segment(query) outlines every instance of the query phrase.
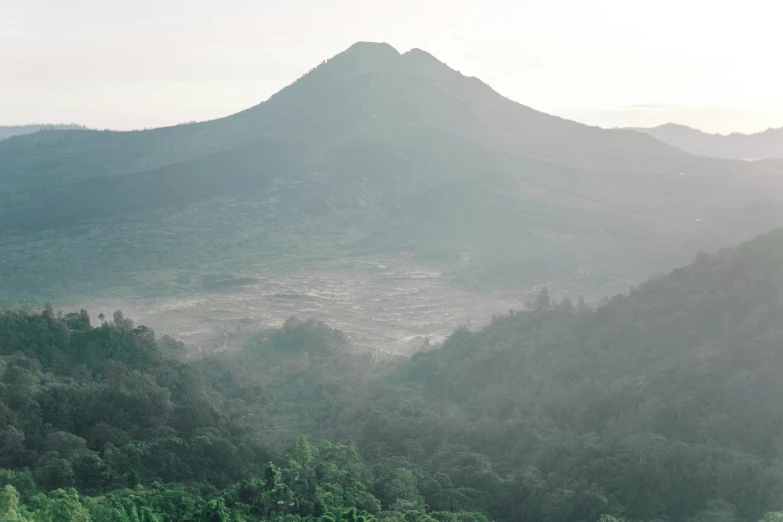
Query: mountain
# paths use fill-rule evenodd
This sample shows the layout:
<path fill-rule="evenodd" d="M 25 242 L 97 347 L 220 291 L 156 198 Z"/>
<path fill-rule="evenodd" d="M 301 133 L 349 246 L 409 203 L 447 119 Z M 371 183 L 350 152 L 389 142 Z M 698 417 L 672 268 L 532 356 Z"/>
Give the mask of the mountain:
<path fill-rule="evenodd" d="M 215 121 L 143 131 L 125 132 L 77 130 L 41 132 L 0 141 L 0 287 L 6 301 L 85 298 L 98 295 L 153 298 L 205 292 L 207 278 L 248 280 L 261 274 L 286 273 L 337 260 L 360 260 L 375 254 L 410 259 L 466 290 L 498 290 L 519 298 L 541 284 L 591 297 L 621 290 L 652 272 L 667 269 L 703 249 L 730 244 L 783 224 L 782 194 L 775 186 L 783 176 L 783 161 L 739 162 L 693 156 L 636 131 L 600 129 L 553 117 L 507 99 L 479 80 L 462 75 L 420 49 L 401 54 L 387 44 L 359 43 L 322 64 L 260 105 Z"/>
<path fill-rule="evenodd" d="M 32 133 L 44 130 L 58 130 L 81 129 L 86 129 L 86 127 L 74 124 L 31 124 L 29 125 L 5 126 L 0 126 L 0 140 L 8 138 L 12 136 Z"/>
<path fill-rule="evenodd" d="M 686 126 L 670 123 L 651 128 L 638 128 L 632 129 L 650 135 L 663 142 L 693 154 L 718 158 L 745 160 L 754 160 L 770 158 L 783 158 L 783 128 L 771 129 L 762 132 L 751 134 L 732 133 L 727 135 L 711 134 Z"/>
<path fill-rule="evenodd" d="M 427 346 L 412 357 L 392 358 L 352 345 L 344 333 L 316 321 L 287 320 L 280 328 L 258 332 L 244 345 L 201 354 L 135 323 L 120 312 L 94 326 L 87 312 L 0 312 L 0 516 L 5 520 L 179 520 L 451 522 L 519 521 L 652 522 L 665 520 L 746 522 L 779 520 L 783 488 L 782 342 L 783 228 L 733 248 L 697 256 L 692 263 L 611 298 L 595 309 L 541 292 L 532 310 L 507 312 L 477 332 L 461 326 L 441 345 Z"/>
<path fill-rule="evenodd" d="M 605 131 L 552 117 L 506 100 L 477 79 L 462 76 L 423 51 L 414 50 L 402 55 L 386 44 L 358 43 L 315 69 L 262 104 L 229 117 L 211 121 L 143 131 L 121 132 L 94 131 L 46 133 L 1 144 L 0 159 L 4 180 L 21 193 L 82 180 L 148 170 L 184 160 L 205 157 L 211 153 L 234 149 L 243 144 L 279 140 L 294 146 L 320 147 L 326 151 L 360 137 L 388 140 L 390 148 L 417 140 L 410 132 L 446 133 L 450 139 L 465 140 L 480 147 L 585 167 L 617 168 L 631 161 L 650 169 L 649 162 L 668 148 L 659 143 L 624 131 Z M 569 151 L 560 146 L 560 141 L 572 141 Z"/>

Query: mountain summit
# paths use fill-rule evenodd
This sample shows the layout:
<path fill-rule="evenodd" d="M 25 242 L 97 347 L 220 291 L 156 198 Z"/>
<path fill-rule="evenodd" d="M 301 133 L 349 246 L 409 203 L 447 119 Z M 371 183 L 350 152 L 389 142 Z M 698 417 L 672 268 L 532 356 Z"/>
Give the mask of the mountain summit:
<path fill-rule="evenodd" d="M 735 162 L 695 156 L 633 130 L 605 130 L 554 117 L 509 100 L 478 79 L 463 75 L 418 48 L 402 54 L 386 43 L 358 43 L 313 69 L 266 101 L 234 115 L 212 121 L 136 132 L 47 131 L 0 141 L 0 262 L 1 286 L 23 295 L 61 288 L 66 295 L 98 271 L 108 277 L 101 285 L 137 285 L 109 279 L 108 274 L 125 274 L 136 282 L 150 270 L 184 281 L 177 273 L 185 266 L 211 267 L 192 270 L 256 272 L 275 262 L 285 267 L 346 256 L 413 253 L 417 260 L 447 272 L 454 281 L 468 288 L 506 288 L 513 283 L 520 292 L 543 283 L 593 295 L 619 290 L 657 270 L 685 261 L 698 250 L 738 242 L 782 223 L 781 192 L 770 190 L 783 175 L 782 164 Z M 78 249 L 80 255 L 65 256 L 61 270 L 67 277 L 55 276 L 28 258 L 56 248 L 58 252 Z M 457 262 L 465 252 L 471 252 L 469 264 Z"/>
<path fill-rule="evenodd" d="M 318 140 L 326 140 L 372 127 L 387 127 L 391 133 L 405 133 L 412 128 L 430 128 L 498 150 L 581 167 L 652 169 L 655 164 L 674 158 L 683 162 L 686 157 L 652 139 L 628 131 L 607 131 L 550 116 L 506 99 L 479 80 L 462 75 L 424 51 L 415 49 L 402 54 L 386 43 L 357 43 L 317 67 L 261 104 L 231 116 L 211 121 L 142 131 L 122 132 L 91 131 L 71 132 L 45 132 L 0 143 L 0 177 L 17 198 L 27 192 L 92 178 L 148 170 L 174 162 L 198 158 L 258 140 L 297 139 L 316 134 Z M 0 203 L 12 203 L 1 195 Z"/>

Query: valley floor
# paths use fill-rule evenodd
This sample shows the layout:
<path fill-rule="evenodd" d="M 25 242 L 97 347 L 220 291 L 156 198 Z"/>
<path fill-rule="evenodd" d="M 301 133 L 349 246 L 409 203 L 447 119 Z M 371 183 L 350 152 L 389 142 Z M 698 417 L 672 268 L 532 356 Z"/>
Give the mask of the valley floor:
<path fill-rule="evenodd" d="M 109 315 L 118 308 L 138 323 L 151 327 L 160 335 L 168 334 L 205 352 L 239 343 L 249 335 L 261 329 L 278 327 L 291 315 L 303 319 L 314 318 L 344 331 L 356 345 L 397 353 L 410 353 L 419 347 L 427 336 L 431 342 L 439 342 L 463 323 L 477 328 L 488 324 L 492 316 L 523 307 L 525 296 L 531 289 L 510 289 L 504 292 L 474 293 L 454 288 L 445 274 L 418 265 L 408 258 L 394 256 L 356 259 L 320 264 L 316 268 L 289 273 L 250 277 L 247 284 L 238 289 L 179 298 L 165 298 L 149 300 L 102 300 L 86 303 L 89 310 Z"/>

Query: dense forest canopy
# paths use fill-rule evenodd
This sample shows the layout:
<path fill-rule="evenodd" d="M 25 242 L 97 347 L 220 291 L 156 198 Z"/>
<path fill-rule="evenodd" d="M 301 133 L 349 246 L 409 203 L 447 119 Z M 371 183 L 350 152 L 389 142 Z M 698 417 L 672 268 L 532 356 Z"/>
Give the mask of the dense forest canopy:
<path fill-rule="evenodd" d="M 75 313 L 5 311 L 0 318 L 0 520 L 157 521 L 301 520 L 344 521 L 614 521 L 757 522 L 783 519 L 783 422 L 782 401 L 783 231 L 776 231 L 728 251 L 699 255 L 691 265 L 651 280 L 592 309 L 577 297 L 556 302 L 543 290 L 532 309 L 503 315 L 478 332 L 460 328 L 440 346 L 427 347 L 411 358 L 390 358 L 354 347 L 342 333 L 318 322 L 290 319 L 280 329 L 263 333 L 242 347 L 196 357 L 180 342 L 133 323 L 120 312 L 92 322 L 86 311 Z"/>

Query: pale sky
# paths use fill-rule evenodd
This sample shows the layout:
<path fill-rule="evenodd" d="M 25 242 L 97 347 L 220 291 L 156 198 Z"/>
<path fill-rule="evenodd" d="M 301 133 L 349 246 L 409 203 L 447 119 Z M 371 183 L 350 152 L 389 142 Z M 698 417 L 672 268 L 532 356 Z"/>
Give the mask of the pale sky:
<path fill-rule="evenodd" d="M 382 0 L 0 0 L 0 125 L 46 122 L 76 122 L 99 128 L 142 128 L 220 117 L 257 104 L 323 60 L 359 41 L 386 41 L 402 52 L 418 46 L 467 75 L 477 76 L 508 97 L 539 110 L 600 126 L 653 125 L 674 121 L 713 132 L 751 132 L 783 126 L 783 0 L 541 0 Z"/>

